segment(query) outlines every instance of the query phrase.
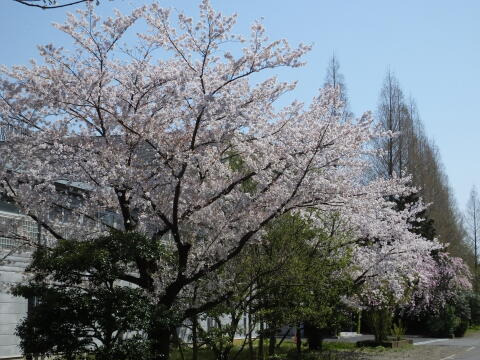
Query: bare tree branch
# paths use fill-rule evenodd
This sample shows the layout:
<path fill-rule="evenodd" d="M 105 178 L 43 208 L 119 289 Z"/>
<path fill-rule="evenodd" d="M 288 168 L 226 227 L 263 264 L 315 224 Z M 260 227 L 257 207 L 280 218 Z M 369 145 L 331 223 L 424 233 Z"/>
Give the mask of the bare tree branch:
<path fill-rule="evenodd" d="M 44 9 L 42 10 L 61 8 L 66 7 L 82 3 L 94 1 L 95 0 L 82 0 L 70 1 L 64 4 L 57 4 L 57 0 L 13 0 L 13 1 L 30 7 L 34 7 Z"/>

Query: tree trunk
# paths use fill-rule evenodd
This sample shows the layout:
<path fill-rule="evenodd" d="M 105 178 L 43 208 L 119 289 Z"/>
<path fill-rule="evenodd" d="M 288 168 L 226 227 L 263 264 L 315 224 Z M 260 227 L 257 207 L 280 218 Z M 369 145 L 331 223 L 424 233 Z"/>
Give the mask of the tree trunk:
<path fill-rule="evenodd" d="M 358 314 L 357 327 L 356 332 L 359 334 L 361 334 L 361 325 L 362 315 L 362 311 L 360 310 L 358 310 Z"/>
<path fill-rule="evenodd" d="M 307 339 L 309 348 L 309 350 L 320 350 L 321 344 L 320 330 L 315 326 L 308 322 L 304 322 L 304 335 Z"/>
<path fill-rule="evenodd" d="M 198 336 L 197 332 L 198 322 L 197 316 L 196 315 L 191 318 L 192 326 L 192 360 L 198 360 Z"/>
<path fill-rule="evenodd" d="M 269 357 L 273 356 L 275 355 L 276 343 L 275 331 L 274 329 L 270 329 L 269 345 L 268 349 L 268 353 Z"/>
<path fill-rule="evenodd" d="M 290 333 L 290 331 L 292 328 L 291 324 L 281 339 L 276 345 L 277 348 L 280 348 L 281 345 Z"/>
<path fill-rule="evenodd" d="M 250 311 L 248 314 L 248 340 L 249 356 L 249 360 L 255 360 L 254 357 L 253 339 L 252 338 L 253 327 L 251 313 L 251 309 L 250 307 Z"/>
<path fill-rule="evenodd" d="M 297 325 L 296 330 L 296 348 L 298 360 L 300 358 L 301 354 L 301 332 L 300 325 Z"/>
<path fill-rule="evenodd" d="M 164 327 L 157 327 L 150 332 L 149 337 L 152 342 L 151 351 L 151 360 L 168 360 L 170 352 L 170 344 L 172 332 L 170 328 Z"/>
<path fill-rule="evenodd" d="M 260 320 L 259 342 L 258 349 L 258 360 L 263 360 L 264 358 L 264 322 Z"/>

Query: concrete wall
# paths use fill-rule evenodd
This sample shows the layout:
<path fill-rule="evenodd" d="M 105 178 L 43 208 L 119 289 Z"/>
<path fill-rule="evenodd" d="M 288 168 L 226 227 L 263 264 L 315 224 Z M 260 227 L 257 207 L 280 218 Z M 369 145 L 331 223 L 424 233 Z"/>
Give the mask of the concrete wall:
<path fill-rule="evenodd" d="M 17 283 L 22 280 L 24 270 L 28 263 L 30 258 L 28 254 L 15 254 L 9 256 L 6 262 L 0 263 L 0 359 L 17 358 L 22 355 L 19 346 L 19 338 L 15 336 L 15 329 L 21 320 L 27 313 L 27 299 L 14 297 L 8 292 L 8 284 Z M 25 236 L 32 227 L 31 220 L 29 224 L 18 212 L 13 206 L 4 202 L 0 201 L 0 223 L 1 227 L 0 238 L 0 248 L 9 251 L 15 246 L 16 241 L 8 238 L 2 237 L 3 233 L 9 229 L 6 224 L 12 224 L 16 223 L 20 224 L 18 228 Z"/>
<path fill-rule="evenodd" d="M 3 266 L 0 266 L 0 359 L 18 357 L 22 354 L 18 346 L 19 342 L 19 338 L 14 335 L 16 326 L 27 313 L 27 300 L 22 298 L 14 297 L 5 290 L 4 284 L 21 281 L 23 271 L 28 261 L 28 256 L 15 256 L 10 258 L 11 262 Z"/>

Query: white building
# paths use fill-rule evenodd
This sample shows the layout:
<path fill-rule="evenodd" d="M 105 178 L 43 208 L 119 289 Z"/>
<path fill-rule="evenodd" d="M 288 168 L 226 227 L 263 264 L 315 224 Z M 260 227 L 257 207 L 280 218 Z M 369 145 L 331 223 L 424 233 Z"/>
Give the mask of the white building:
<path fill-rule="evenodd" d="M 28 304 L 27 299 L 15 297 L 8 293 L 8 288 L 10 284 L 22 281 L 23 272 L 29 261 L 29 253 L 24 252 L 19 254 L 15 253 L 11 254 L 6 260 L 0 261 L 0 359 L 8 359 L 21 357 L 21 351 L 18 346 L 19 342 L 19 338 L 15 336 L 15 328 L 23 317 L 27 314 Z M 13 226 L 16 232 L 28 237 L 33 240 L 38 237 L 38 227 L 36 223 L 27 217 L 18 214 L 13 207 L 3 202 L 0 202 L 0 260 L 4 257 L 6 253 L 15 249 L 18 245 L 18 241 L 9 236 L 8 233 Z"/>

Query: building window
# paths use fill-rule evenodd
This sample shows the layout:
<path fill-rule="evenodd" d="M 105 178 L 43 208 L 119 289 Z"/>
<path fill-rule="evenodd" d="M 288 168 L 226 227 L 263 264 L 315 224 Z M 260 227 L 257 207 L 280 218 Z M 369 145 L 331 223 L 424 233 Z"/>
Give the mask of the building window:
<path fill-rule="evenodd" d="M 38 227 L 37 223 L 28 217 L 14 214 L 4 213 L 0 213 L 0 248 L 5 249 L 12 249 L 18 247 L 26 240 L 36 242 L 38 239 Z"/>

